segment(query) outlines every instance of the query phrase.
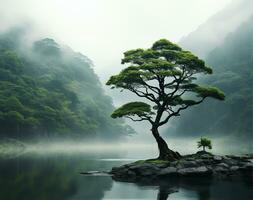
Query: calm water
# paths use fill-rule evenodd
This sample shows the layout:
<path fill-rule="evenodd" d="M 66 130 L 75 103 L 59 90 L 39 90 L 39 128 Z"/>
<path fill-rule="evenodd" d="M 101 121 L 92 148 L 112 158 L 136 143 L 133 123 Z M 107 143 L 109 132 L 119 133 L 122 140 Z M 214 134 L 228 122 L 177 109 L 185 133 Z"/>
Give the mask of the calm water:
<path fill-rule="evenodd" d="M 0 182 L 0 200 L 65 200 L 88 200 L 117 199 L 139 199 L 182 200 L 186 199 L 199 200 L 231 200 L 235 199 L 246 200 L 253 200 L 253 181 L 249 179 L 245 178 L 235 181 L 216 181 L 208 179 L 188 179 L 180 181 L 174 180 L 167 180 L 156 183 L 147 182 L 142 184 L 126 183 L 113 181 L 111 177 L 105 176 L 99 176 L 95 177 L 81 175 L 80 172 L 93 170 L 103 171 L 110 170 L 112 166 L 117 166 L 134 161 L 127 153 L 116 153 L 112 154 L 107 152 L 103 154 L 86 154 L 79 151 L 69 154 L 63 153 L 59 153 L 42 154 L 29 152 L 25 154 L 12 158 L 2 158 L 0 161 L 0 171 L 1 175 Z"/>

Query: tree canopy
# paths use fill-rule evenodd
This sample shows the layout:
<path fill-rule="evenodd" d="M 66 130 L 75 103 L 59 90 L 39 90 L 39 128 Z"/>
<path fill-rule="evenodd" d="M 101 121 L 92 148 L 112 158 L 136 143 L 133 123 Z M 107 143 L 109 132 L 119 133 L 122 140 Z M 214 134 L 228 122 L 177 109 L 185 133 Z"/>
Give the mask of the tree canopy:
<path fill-rule="evenodd" d="M 199 141 L 197 142 L 198 148 L 204 147 L 203 148 L 204 152 L 206 147 L 209 149 L 212 149 L 212 145 L 211 140 L 205 137 L 201 137 Z"/>
<path fill-rule="evenodd" d="M 148 120 L 152 125 L 161 126 L 168 122 L 171 117 L 180 115 L 180 111 L 187 109 L 187 108 L 198 104 L 208 97 L 214 98 L 220 100 L 224 100 L 225 96 L 224 93 L 217 88 L 213 87 L 200 85 L 193 81 L 201 74 L 212 74 L 212 69 L 205 65 L 204 61 L 199 58 L 188 51 L 186 51 L 177 45 L 165 39 L 161 39 L 154 43 L 152 47 L 148 49 L 136 49 L 125 52 L 122 60 L 122 64 L 127 64 L 127 67 L 118 74 L 113 76 L 108 80 L 107 85 L 109 85 L 113 88 L 119 88 L 128 90 L 141 97 L 147 100 L 144 102 L 133 102 L 125 104 L 113 112 L 112 117 L 126 117 L 131 119 L 134 121 L 139 121 Z"/>

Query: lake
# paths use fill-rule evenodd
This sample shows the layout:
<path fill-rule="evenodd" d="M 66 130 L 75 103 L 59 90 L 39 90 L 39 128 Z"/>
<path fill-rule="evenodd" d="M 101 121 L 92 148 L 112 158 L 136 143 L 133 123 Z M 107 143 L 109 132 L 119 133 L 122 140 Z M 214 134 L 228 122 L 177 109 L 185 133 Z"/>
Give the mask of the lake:
<path fill-rule="evenodd" d="M 114 181 L 110 176 L 89 176 L 81 175 L 80 172 L 89 171 L 108 171 L 114 166 L 119 166 L 137 160 L 136 154 L 123 151 L 114 151 L 114 154 L 108 151 L 94 153 L 81 150 L 75 151 L 65 151 L 60 148 L 56 151 L 50 151 L 46 146 L 43 152 L 40 146 L 34 149 L 25 153 L 1 158 L 0 163 L 0 171 L 1 175 L 0 184 L 0 199 L 3 200 L 63 200 L 107 200 L 111 199 L 136 200 L 140 199 L 181 200 L 187 199 L 194 200 L 231 200 L 235 199 L 246 200 L 253 200 L 253 180 L 246 178 L 230 181 L 215 180 L 199 178 L 198 177 L 179 181 L 172 179 L 154 183 L 148 181 L 144 183 L 127 183 Z"/>

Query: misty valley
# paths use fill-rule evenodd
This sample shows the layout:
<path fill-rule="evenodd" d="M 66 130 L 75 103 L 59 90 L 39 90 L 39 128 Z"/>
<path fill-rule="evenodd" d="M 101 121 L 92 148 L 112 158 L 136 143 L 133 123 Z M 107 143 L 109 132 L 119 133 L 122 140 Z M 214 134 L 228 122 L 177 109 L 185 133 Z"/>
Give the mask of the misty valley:
<path fill-rule="evenodd" d="M 84 31 L 80 43 L 87 41 L 87 50 L 92 42 L 93 48 L 90 52 L 92 59 L 75 44 L 57 38 L 56 33 L 44 34 L 43 30 L 36 35 L 30 25 L 20 23 L 14 24 L 7 20 L 6 24 L 11 24 L 0 31 L 0 200 L 102 200 L 106 199 L 209 200 L 253 200 L 253 194 L 253 20 L 252 2 L 248 0 L 228 0 L 226 6 L 208 15 L 195 30 L 175 40 L 167 29 L 160 35 L 145 36 L 141 32 L 141 43 L 128 43 L 123 34 L 121 39 L 108 35 L 103 40 L 111 42 L 109 46 L 102 43 L 99 37 L 89 37 L 89 30 Z M 121 22 L 131 26 L 122 16 L 112 7 L 110 14 L 102 15 L 108 27 L 102 25 L 103 21 L 98 21 L 89 28 L 95 33 L 95 27 L 101 25 L 105 34 L 112 27 L 119 29 Z M 164 12 L 158 12 L 146 2 L 147 10 L 135 13 L 140 4 L 125 2 L 136 16 L 145 16 L 144 21 L 152 23 L 150 9 L 162 18 Z M 91 8 L 99 16 L 107 8 L 105 4 Z M 141 26 L 146 27 L 146 23 L 139 24 L 126 14 L 127 19 L 139 30 Z M 103 74 L 98 70 L 96 62 L 104 64 Z M 175 28 L 180 27 L 181 20 L 177 18 Z M 171 0 L 164 4 L 174 6 L 175 1 Z M 129 29 L 126 37 L 135 38 Z M 108 25 L 107 15 L 114 16 Z M 66 34 L 66 39 L 71 33 L 70 27 Z M 117 62 L 112 59 L 120 53 Z M 86 9 L 88 16 L 95 14 Z M 3 19 L 8 19 L 8 15 L 1 15 Z M 83 3 L 79 2 L 75 5 L 82 7 Z"/>

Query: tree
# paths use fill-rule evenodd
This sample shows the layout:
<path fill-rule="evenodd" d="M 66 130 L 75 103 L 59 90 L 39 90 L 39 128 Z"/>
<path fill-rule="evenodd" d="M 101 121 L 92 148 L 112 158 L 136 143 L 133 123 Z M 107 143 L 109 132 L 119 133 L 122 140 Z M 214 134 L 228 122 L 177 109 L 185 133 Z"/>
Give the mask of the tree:
<path fill-rule="evenodd" d="M 203 151 L 205 151 L 206 146 L 208 149 L 212 149 L 212 144 L 210 139 L 203 137 L 201 137 L 200 141 L 197 142 L 198 148 L 203 147 Z"/>
<path fill-rule="evenodd" d="M 212 69 L 206 66 L 204 62 L 190 52 L 184 50 L 177 45 L 165 39 L 161 39 L 153 44 L 152 48 L 146 49 L 136 49 L 125 52 L 121 63 L 129 65 L 117 75 L 111 76 L 106 84 L 109 85 L 113 88 L 118 88 L 125 89 L 146 100 L 145 102 L 131 102 L 124 105 L 114 111 L 111 116 L 114 118 L 126 117 L 134 121 L 146 121 L 150 123 L 152 133 L 158 145 L 159 153 L 158 159 L 167 160 L 176 160 L 180 158 L 180 154 L 169 149 L 167 143 L 160 135 L 158 129 L 169 121 L 172 117 L 179 116 L 181 111 L 198 104 L 202 103 L 208 96 L 220 100 L 225 100 L 225 94 L 217 88 L 208 86 L 202 86 L 194 82 L 200 74 L 212 74 Z"/>

